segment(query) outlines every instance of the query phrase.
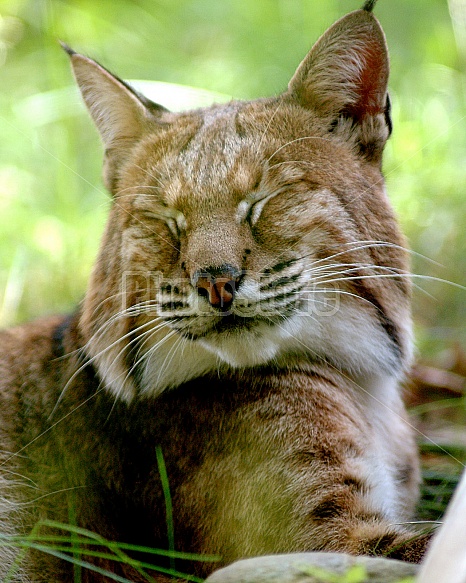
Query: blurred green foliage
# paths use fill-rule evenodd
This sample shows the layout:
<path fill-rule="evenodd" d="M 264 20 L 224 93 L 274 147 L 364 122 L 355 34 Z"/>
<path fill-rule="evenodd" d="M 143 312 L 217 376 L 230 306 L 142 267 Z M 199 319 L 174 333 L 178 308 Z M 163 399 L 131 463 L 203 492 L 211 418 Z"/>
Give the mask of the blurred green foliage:
<path fill-rule="evenodd" d="M 360 6 L 358 0 L 116 0 L 0 0 L 0 325 L 7 325 L 47 313 L 69 311 L 82 297 L 110 202 L 100 180 L 101 148 L 98 137 L 84 111 L 72 80 L 67 57 L 60 49 L 56 39 L 62 39 L 79 51 L 92 56 L 124 78 L 156 80 L 194 86 L 240 98 L 252 98 L 281 92 L 313 42 L 335 19 Z M 375 12 L 386 32 L 392 61 L 391 91 L 395 131 L 387 149 L 384 168 L 389 192 L 413 250 L 442 265 L 414 256 L 413 269 L 416 273 L 465 285 L 466 165 L 466 0 L 380 0 Z M 465 291 L 442 282 L 418 278 L 414 306 L 421 349 L 427 354 L 465 339 L 464 322 Z"/>

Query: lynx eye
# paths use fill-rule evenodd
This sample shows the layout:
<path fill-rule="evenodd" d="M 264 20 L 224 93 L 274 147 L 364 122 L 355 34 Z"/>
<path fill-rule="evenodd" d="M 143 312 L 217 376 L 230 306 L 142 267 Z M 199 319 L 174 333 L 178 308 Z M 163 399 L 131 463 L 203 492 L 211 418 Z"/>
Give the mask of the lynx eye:
<path fill-rule="evenodd" d="M 272 194 L 252 204 L 249 209 L 248 217 L 251 225 L 255 225 L 260 217 L 262 213 L 263 209 L 266 204 L 272 197 Z"/>
<path fill-rule="evenodd" d="M 175 238 L 179 239 L 182 234 L 186 229 L 186 220 L 183 214 L 175 210 L 177 216 L 171 217 L 166 218 L 166 222 L 170 230 L 175 237 Z"/>
<path fill-rule="evenodd" d="M 253 226 L 257 223 L 262 213 L 264 208 L 268 201 L 285 190 L 285 186 L 271 193 L 261 192 L 256 192 L 249 195 L 239 203 L 237 210 L 237 219 L 239 223 L 249 222 Z"/>
<path fill-rule="evenodd" d="M 180 229 L 179 229 L 177 221 L 173 219 L 170 218 L 166 220 L 166 223 L 174 237 L 178 239 L 180 236 Z"/>
<path fill-rule="evenodd" d="M 183 214 L 175 209 L 171 209 L 167 207 L 158 207 L 158 208 L 151 210 L 146 213 L 149 217 L 158 219 L 164 221 L 167 225 L 173 235 L 177 239 L 179 239 L 181 235 L 186 229 L 186 220 Z"/>

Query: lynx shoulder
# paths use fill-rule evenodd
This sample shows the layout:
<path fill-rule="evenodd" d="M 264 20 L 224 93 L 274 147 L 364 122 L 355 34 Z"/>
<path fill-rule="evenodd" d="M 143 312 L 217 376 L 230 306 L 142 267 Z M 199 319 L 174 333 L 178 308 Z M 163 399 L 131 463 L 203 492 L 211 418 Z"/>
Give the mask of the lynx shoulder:
<path fill-rule="evenodd" d="M 219 556 L 223 565 L 237 558 L 268 553 L 319 550 L 386 554 L 415 562 L 427 542 L 397 525 L 411 519 L 417 499 L 419 476 L 416 450 L 398 387 L 411 358 L 410 291 L 405 244 L 387 198 L 381 172 L 382 151 L 392 129 L 387 84 L 389 67 L 385 37 L 368 4 L 338 21 L 321 37 L 299 66 L 285 92 L 277 97 L 223 105 L 175 114 L 145 98 L 94 61 L 67 48 L 80 92 L 105 143 L 105 182 L 114 199 L 99 254 L 82 305 L 69 317 L 48 319 L 2 332 L 0 339 L 0 533 L 15 537 L 31 533 L 57 535 L 52 523 L 72 523 L 110 540 L 156 548 Z M 65 552 L 50 554 L 36 549 L 22 555 L 16 581 L 71 582 L 74 568 Z M 140 572 L 83 550 L 82 582 L 104 581 L 103 569 L 139 582 Z M 0 546 L 0 575 L 5 577 L 18 554 L 13 546 Z M 218 564 L 194 561 L 181 569 L 203 577 Z M 173 506 L 172 532 L 166 528 L 167 481 Z M 169 577 L 153 571 L 156 581 Z"/>

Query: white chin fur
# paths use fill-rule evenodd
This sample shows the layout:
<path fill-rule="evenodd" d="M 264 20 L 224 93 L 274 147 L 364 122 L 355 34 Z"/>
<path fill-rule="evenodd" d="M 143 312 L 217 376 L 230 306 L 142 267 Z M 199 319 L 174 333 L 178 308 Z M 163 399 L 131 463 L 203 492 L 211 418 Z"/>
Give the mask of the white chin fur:
<path fill-rule="evenodd" d="M 175 337 L 164 343 L 146 362 L 143 378 L 143 390 L 145 394 L 154 396 L 169 388 L 173 388 L 187 381 L 215 371 L 263 365 L 273 363 L 279 366 L 287 366 L 291 359 L 325 359 L 330 365 L 349 374 L 356 382 L 366 385 L 366 379 L 383 377 L 398 378 L 402 375 L 403 364 L 394 351 L 390 341 L 382 328 L 369 315 L 351 306 L 346 307 L 328 317 L 310 317 L 304 314 L 297 314 L 276 325 L 259 324 L 250 330 L 216 333 L 194 341 L 180 341 Z"/>
<path fill-rule="evenodd" d="M 272 362 L 282 362 L 292 356 L 325 359 L 341 370 L 345 370 L 357 376 L 363 376 L 383 373 L 395 377 L 400 374 L 402 364 L 393 350 L 389 339 L 381 327 L 360 310 L 347 307 L 328 317 L 312 318 L 303 314 L 298 314 L 276 325 L 261 324 L 250 331 L 229 334 L 225 333 L 208 337 L 198 341 L 204 348 L 217 355 L 221 361 L 234 368 L 253 366 Z"/>
<path fill-rule="evenodd" d="M 239 368 L 260 365 L 272 361 L 281 351 L 280 333 L 274 328 L 261 323 L 252 331 L 247 331 L 229 334 L 227 333 L 220 334 L 204 339 L 198 341 L 200 345 L 216 355 L 225 363 L 234 368 Z"/>

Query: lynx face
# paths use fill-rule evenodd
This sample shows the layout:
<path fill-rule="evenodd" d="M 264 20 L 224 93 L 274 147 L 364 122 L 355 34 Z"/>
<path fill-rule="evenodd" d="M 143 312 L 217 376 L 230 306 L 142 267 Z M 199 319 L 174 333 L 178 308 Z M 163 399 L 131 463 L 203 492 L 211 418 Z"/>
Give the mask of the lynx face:
<path fill-rule="evenodd" d="M 176 115 L 147 100 L 91 60 L 70 51 L 76 78 L 106 147 L 105 182 L 114 195 L 114 203 L 96 268 L 85 300 L 81 326 L 87 358 L 95 364 L 108 387 L 126 400 L 138 393 L 154 394 L 210 371 L 270 364 L 282 368 L 308 359 L 325 361 L 371 390 L 374 378 L 398 377 L 410 358 L 409 286 L 405 278 L 407 267 L 403 243 L 384 192 L 380 168 L 382 149 L 390 131 L 389 106 L 387 92 L 388 60 L 382 31 L 370 12 L 358 11 L 340 20 L 322 37 L 301 64 L 284 94 L 276 98 L 228 104 Z"/>

